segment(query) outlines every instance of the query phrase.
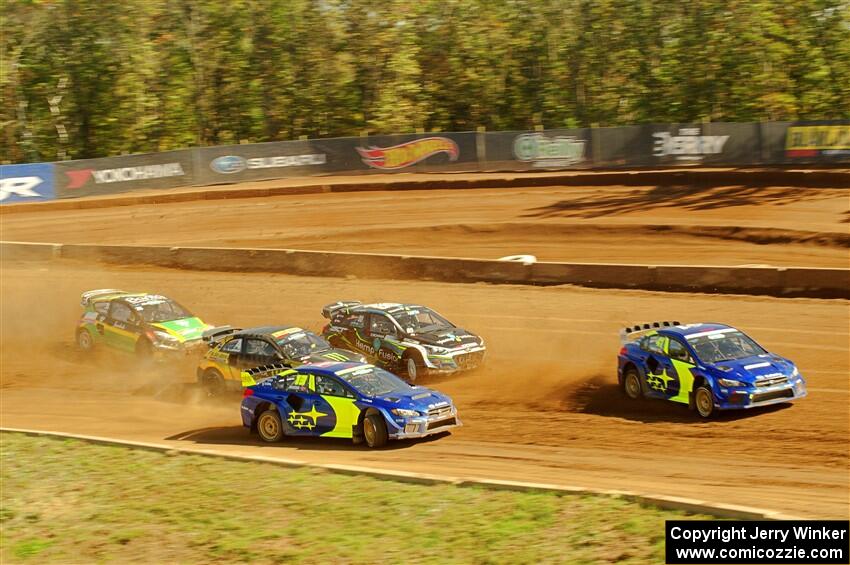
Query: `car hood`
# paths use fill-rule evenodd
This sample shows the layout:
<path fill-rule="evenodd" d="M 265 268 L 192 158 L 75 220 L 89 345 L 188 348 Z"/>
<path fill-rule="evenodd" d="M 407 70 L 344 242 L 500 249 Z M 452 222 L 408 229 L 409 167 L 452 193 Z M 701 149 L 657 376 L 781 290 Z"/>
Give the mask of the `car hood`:
<path fill-rule="evenodd" d="M 149 325 L 158 330 L 163 331 L 183 342 L 192 340 L 201 339 L 203 332 L 211 327 L 196 317 L 186 318 L 164 322 L 152 323 Z"/>
<path fill-rule="evenodd" d="M 315 363 L 332 361 L 333 362 L 363 362 L 363 355 L 343 349 L 332 348 L 320 351 L 300 359 L 302 363 Z"/>
<path fill-rule="evenodd" d="M 783 376 L 790 377 L 794 368 L 794 364 L 783 358 L 773 355 L 756 355 L 733 360 L 725 360 L 713 364 L 712 369 L 716 376 L 731 378 L 749 383 L 753 383 L 762 378 Z"/>
<path fill-rule="evenodd" d="M 478 346 L 482 344 L 483 340 L 478 336 L 461 328 L 447 328 L 427 332 L 420 332 L 408 335 L 409 339 L 428 345 L 452 349 L 463 347 Z"/>
<path fill-rule="evenodd" d="M 389 408 L 400 408 L 413 409 L 425 413 L 430 409 L 453 404 L 451 398 L 437 391 L 416 385 L 409 393 L 402 394 L 394 392 L 379 398 Z"/>

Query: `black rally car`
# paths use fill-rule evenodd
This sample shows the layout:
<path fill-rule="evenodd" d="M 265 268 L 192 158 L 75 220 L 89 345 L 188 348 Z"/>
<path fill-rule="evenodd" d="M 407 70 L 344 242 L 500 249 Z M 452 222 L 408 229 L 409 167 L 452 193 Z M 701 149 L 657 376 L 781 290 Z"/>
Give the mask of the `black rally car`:
<path fill-rule="evenodd" d="M 486 351 L 483 338 L 456 326 L 431 309 L 420 305 L 392 303 L 363 304 L 357 301 L 340 301 L 325 306 L 322 311 L 323 316 L 331 321 L 323 328 L 323 335 L 333 346 L 361 352 L 376 364 L 398 374 L 406 376 L 410 382 L 428 374 L 454 372 L 473 369 L 481 365 Z"/>

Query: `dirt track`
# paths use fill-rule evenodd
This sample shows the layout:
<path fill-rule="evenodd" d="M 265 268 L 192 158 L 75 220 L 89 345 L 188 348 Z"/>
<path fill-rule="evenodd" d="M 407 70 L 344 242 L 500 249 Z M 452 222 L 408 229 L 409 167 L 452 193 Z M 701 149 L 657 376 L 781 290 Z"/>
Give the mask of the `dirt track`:
<path fill-rule="evenodd" d="M 712 186 L 569 187 L 334 193 L 137 205 L 83 210 L 22 212 L 1 216 L 0 239 L 49 242 L 264 247 L 454 256 L 492 259 L 515 254 L 532 254 L 545 261 L 611 262 L 622 263 L 848 267 L 850 206 L 847 189 L 784 187 Z"/>
<path fill-rule="evenodd" d="M 0 424 L 211 447 L 230 452 L 260 452 L 300 460 L 364 465 L 451 475 L 515 479 L 677 495 L 765 508 L 796 515 L 839 518 L 850 515 L 850 417 L 850 309 L 847 301 L 525 287 L 358 280 L 110 267 L 64 262 L 42 264 L 2 262 L 2 348 Z M 62 242 L 289 247 L 493 258 L 516 253 L 533 253 L 543 260 L 704 264 L 761 264 L 847 267 L 850 212 L 846 189 L 722 187 L 632 187 L 565 187 L 319 194 L 61 211 L 19 212 L 0 217 L 0 239 Z M 487 368 L 476 373 L 431 382 L 455 398 L 466 425 L 451 436 L 372 452 L 335 441 L 296 441 L 272 447 L 259 445 L 239 426 L 238 397 L 211 403 L 182 381 L 193 380 L 191 365 L 139 374 L 127 359 L 109 355 L 81 358 L 71 344 L 80 291 L 99 287 L 156 290 L 177 298 L 210 322 L 246 326 L 267 323 L 297 323 L 318 329 L 322 304 L 342 298 L 423 302 L 485 336 L 491 354 Z M 810 397 L 794 405 L 730 414 L 703 423 L 681 406 L 661 403 L 629 404 L 615 390 L 617 329 L 630 322 L 672 318 L 687 321 L 721 321 L 741 327 L 769 348 L 796 361 L 809 382 Z"/>
<path fill-rule="evenodd" d="M 160 269 L 104 268 L 67 262 L 48 264 L 5 263 L 2 272 L 2 425 L 58 430 L 151 441 L 169 440 L 185 445 L 201 445 L 231 452 L 260 452 L 292 459 L 384 467 L 458 476 L 482 476 L 669 494 L 765 508 L 796 515 L 839 518 L 848 516 L 848 331 L 847 301 L 716 296 L 579 289 L 295 278 L 280 275 L 184 272 Z M 411 300 L 427 303 L 486 337 L 492 355 L 486 370 L 431 383 L 455 397 L 466 425 L 451 436 L 418 443 L 402 443 L 386 451 L 372 452 L 335 441 L 295 441 L 272 447 L 259 445 L 239 426 L 237 397 L 211 403 L 177 380 L 192 380 L 191 366 L 142 374 L 132 371 L 125 358 L 107 355 L 81 359 L 70 344 L 81 290 L 109 286 L 162 291 L 185 303 L 210 322 L 246 325 L 286 321 L 318 328 L 322 304 L 340 298 Z M 700 422 L 683 407 L 661 403 L 633 405 L 621 399 L 615 386 L 616 329 L 630 320 L 668 319 L 723 320 L 749 331 L 767 347 L 796 360 L 810 384 L 810 397 L 792 406 L 725 415 L 711 422 Z"/>

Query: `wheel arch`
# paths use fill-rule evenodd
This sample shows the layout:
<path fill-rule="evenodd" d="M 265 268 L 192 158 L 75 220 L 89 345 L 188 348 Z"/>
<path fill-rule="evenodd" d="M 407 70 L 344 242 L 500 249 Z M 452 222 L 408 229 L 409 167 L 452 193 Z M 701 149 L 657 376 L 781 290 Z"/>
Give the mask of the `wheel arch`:
<path fill-rule="evenodd" d="M 638 374 L 639 378 L 641 377 L 641 373 L 636 363 L 632 360 L 627 358 L 622 367 L 622 370 L 619 372 L 618 377 L 619 384 L 622 386 L 624 383 L 625 374 L 631 369 L 635 370 Z"/>
<path fill-rule="evenodd" d="M 273 406 L 273 405 L 270 401 L 262 400 L 255 405 L 250 428 L 251 432 L 257 432 L 257 424 L 260 414 L 261 414 Z"/>

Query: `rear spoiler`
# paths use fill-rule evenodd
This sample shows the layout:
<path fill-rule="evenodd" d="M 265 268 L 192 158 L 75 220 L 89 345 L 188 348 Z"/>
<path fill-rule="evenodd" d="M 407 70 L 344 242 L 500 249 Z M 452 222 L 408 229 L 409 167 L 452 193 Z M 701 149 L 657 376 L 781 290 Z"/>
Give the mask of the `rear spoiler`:
<path fill-rule="evenodd" d="M 202 339 L 208 343 L 211 346 L 220 339 L 241 330 L 242 329 L 228 325 L 214 327 L 206 330 L 202 334 Z"/>
<path fill-rule="evenodd" d="M 127 292 L 122 290 L 116 289 L 96 289 L 81 293 L 81 306 L 85 307 L 89 306 L 92 300 L 100 296 L 118 294 L 128 294 Z"/>
<path fill-rule="evenodd" d="M 360 301 L 340 301 L 323 306 L 322 313 L 323 317 L 330 319 L 338 312 L 342 311 L 346 311 L 352 307 L 358 306 L 362 304 Z"/>
<path fill-rule="evenodd" d="M 241 371 L 241 383 L 243 388 L 257 384 L 262 381 L 275 376 L 289 373 L 294 371 L 288 363 L 281 362 L 277 363 L 264 365 Z"/>
<path fill-rule="evenodd" d="M 626 327 L 620 330 L 620 339 L 622 343 L 639 338 L 648 332 L 656 329 L 681 325 L 681 323 L 677 321 L 659 321 L 655 322 L 634 325 Z"/>

